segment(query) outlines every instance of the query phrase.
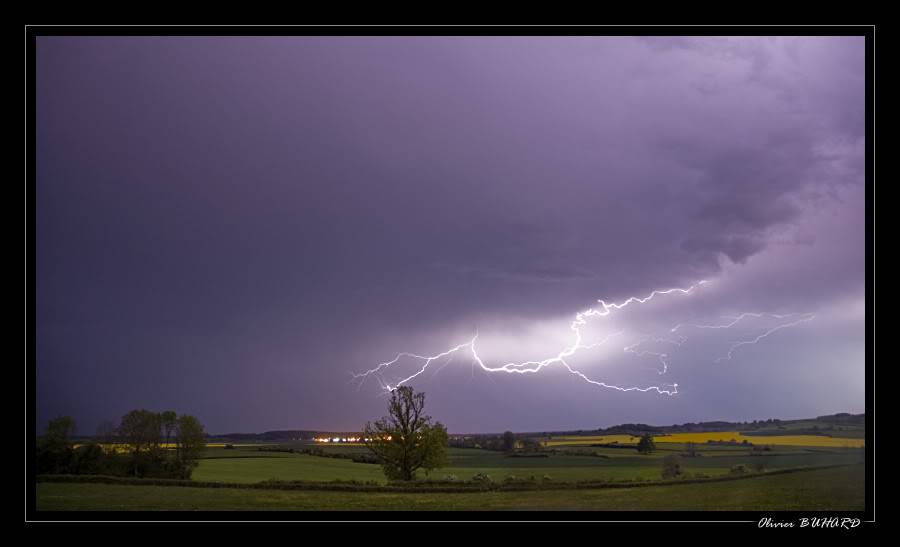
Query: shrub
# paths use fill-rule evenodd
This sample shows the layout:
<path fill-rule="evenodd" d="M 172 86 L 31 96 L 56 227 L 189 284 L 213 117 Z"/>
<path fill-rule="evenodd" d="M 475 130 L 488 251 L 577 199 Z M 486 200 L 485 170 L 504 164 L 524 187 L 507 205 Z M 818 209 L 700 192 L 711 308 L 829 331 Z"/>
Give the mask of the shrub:
<path fill-rule="evenodd" d="M 376 456 L 367 454 L 355 454 L 350 457 L 351 460 L 356 463 L 377 464 L 382 463 Z"/>
<path fill-rule="evenodd" d="M 730 469 L 730 473 L 733 474 L 743 474 L 747 472 L 748 471 L 747 467 L 743 464 L 737 464 Z"/>
<path fill-rule="evenodd" d="M 758 472 L 764 472 L 766 469 L 766 463 L 765 459 L 758 459 L 753 462 L 750 466 L 753 471 Z"/>
<path fill-rule="evenodd" d="M 651 434 L 644 434 L 640 439 L 637 445 L 637 451 L 642 454 L 650 454 L 656 450 L 655 443 Z"/>
<path fill-rule="evenodd" d="M 685 445 L 685 456 L 690 457 L 696 457 L 700 455 L 697 446 L 695 442 L 686 442 Z"/>
<path fill-rule="evenodd" d="M 675 478 L 683 474 L 684 472 L 681 456 L 673 454 L 664 457 L 662 461 L 662 468 L 661 473 L 663 479 L 668 479 Z"/>
<path fill-rule="evenodd" d="M 472 481 L 478 483 L 490 483 L 494 481 L 492 479 L 488 474 L 478 473 L 472 477 Z"/>
<path fill-rule="evenodd" d="M 100 474 L 106 471 L 107 456 L 99 444 L 92 443 L 78 447 L 74 450 L 70 468 L 71 472 L 77 474 Z"/>

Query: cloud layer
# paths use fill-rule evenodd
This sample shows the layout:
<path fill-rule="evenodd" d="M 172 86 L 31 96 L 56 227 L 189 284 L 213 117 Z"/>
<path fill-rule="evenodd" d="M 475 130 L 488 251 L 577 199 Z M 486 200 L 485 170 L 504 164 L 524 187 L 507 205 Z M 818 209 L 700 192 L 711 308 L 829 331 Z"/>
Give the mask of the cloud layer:
<path fill-rule="evenodd" d="M 198 414 L 212 431 L 299 427 L 354 428 L 382 410 L 376 389 L 356 391 L 347 378 L 402 351 L 437 352 L 479 333 L 518 331 L 525 346 L 554 346 L 533 340 L 536 325 L 559 324 L 564 334 L 574 312 L 596 303 L 707 279 L 716 281 L 704 296 L 629 322 L 631 329 L 743 311 L 819 312 L 822 320 L 774 339 L 728 369 L 707 366 L 712 347 L 697 347 L 669 372 L 681 388 L 678 398 L 614 394 L 575 384 L 566 376 L 478 379 L 468 363 L 449 366 L 425 386 L 439 416 L 455 430 L 538 429 L 634 421 L 661 422 L 788 416 L 863 409 L 864 318 L 858 313 L 840 322 L 840 310 L 857 309 L 864 300 L 864 45 L 862 37 L 637 38 L 615 37 L 41 38 L 37 50 L 37 251 L 38 419 L 71 412 L 88 425 L 136 407 L 173 407 Z M 626 376 L 634 368 L 619 355 L 607 372 Z"/>

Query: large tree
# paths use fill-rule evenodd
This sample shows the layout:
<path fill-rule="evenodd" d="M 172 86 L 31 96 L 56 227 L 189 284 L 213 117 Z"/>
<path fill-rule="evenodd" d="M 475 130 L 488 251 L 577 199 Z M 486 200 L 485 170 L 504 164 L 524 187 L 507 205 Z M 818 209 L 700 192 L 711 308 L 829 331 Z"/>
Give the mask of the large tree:
<path fill-rule="evenodd" d="M 653 439 L 653 436 L 648 433 L 644 433 L 646 434 L 642 435 L 637 445 L 637 451 L 642 454 L 649 454 L 655 451 L 656 449 L 655 443 Z"/>
<path fill-rule="evenodd" d="M 172 433 L 176 430 L 177 424 L 177 416 L 176 412 L 169 410 L 170 411 L 165 411 L 160 414 L 161 425 L 165 433 L 165 440 L 164 447 L 168 449 Z"/>
<path fill-rule="evenodd" d="M 104 420 L 97 426 L 96 439 L 99 443 L 109 444 L 116 442 L 117 438 L 118 430 L 115 424 L 109 420 Z"/>
<path fill-rule="evenodd" d="M 380 461 L 387 479 L 409 481 L 414 480 L 418 469 L 423 468 L 428 472 L 447 464 L 448 435 L 445 427 L 439 422 L 432 423 L 432 418 L 424 414 L 424 393 L 416 393 L 410 386 L 401 386 L 392 391 L 391 398 L 388 406 L 389 414 L 373 423 L 367 423 L 364 429 L 364 443 Z"/>
<path fill-rule="evenodd" d="M 502 447 L 504 451 L 510 452 L 514 450 L 516 442 L 515 435 L 510 431 L 504 431 L 502 438 Z"/>
<path fill-rule="evenodd" d="M 36 452 L 39 473 L 65 473 L 70 471 L 74 455 L 74 451 L 70 438 L 75 432 L 75 422 L 70 416 L 61 416 L 51 420 L 48 424 L 46 434 L 38 440 Z"/>
<path fill-rule="evenodd" d="M 206 448 L 206 435 L 203 426 L 194 416 L 186 415 L 182 415 L 177 418 L 175 429 L 176 451 L 176 459 L 180 466 L 180 471 L 183 478 L 190 478 L 193 468 L 197 465 L 197 461 Z"/>
<path fill-rule="evenodd" d="M 61 441 L 67 444 L 69 437 L 74 434 L 76 427 L 74 419 L 69 416 L 61 416 L 51 420 L 48 424 L 46 435 L 48 439 L 52 439 Z"/>
<path fill-rule="evenodd" d="M 129 445 L 132 455 L 132 467 L 135 476 L 139 475 L 142 462 L 158 459 L 161 436 L 161 422 L 159 413 L 143 410 L 133 410 L 122 417 L 119 433 L 123 441 Z"/>
<path fill-rule="evenodd" d="M 664 457 L 662 461 L 662 465 L 661 474 L 663 479 L 669 479 L 678 477 L 684 475 L 684 469 L 683 462 L 680 456 L 676 454 L 671 454 Z"/>

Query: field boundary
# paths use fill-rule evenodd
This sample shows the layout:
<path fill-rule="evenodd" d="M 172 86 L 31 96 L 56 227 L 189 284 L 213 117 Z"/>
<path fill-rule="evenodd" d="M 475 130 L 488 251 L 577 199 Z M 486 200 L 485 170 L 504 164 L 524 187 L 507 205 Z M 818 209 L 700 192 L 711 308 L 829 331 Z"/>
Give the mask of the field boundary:
<path fill-rule="evenodd" d="M 863 465 L 863 463 L 844 463 L 815 466 L 808 466 L 780 469 L 769 471 L 705 478 L 695 478 L 631 482 L 621 481 L 549 481 L 533 482 L 527 481 L 487 483 L 470 482 L 457 484 L 452 483 L 423 481 L 418 484 L 381 484 L 346 481 L 317 482 L 313 481 L 265 481 L 254 483 L 232 483 L 228 482 L 141 478 L 97 475 L 36 475 L 36 483 L 86 483 L 151 486 L 280 490 L 406 493 L 462 493 L 508 491 L 522 491 L 631 488 L 734 481 L 792 473 Z"/>

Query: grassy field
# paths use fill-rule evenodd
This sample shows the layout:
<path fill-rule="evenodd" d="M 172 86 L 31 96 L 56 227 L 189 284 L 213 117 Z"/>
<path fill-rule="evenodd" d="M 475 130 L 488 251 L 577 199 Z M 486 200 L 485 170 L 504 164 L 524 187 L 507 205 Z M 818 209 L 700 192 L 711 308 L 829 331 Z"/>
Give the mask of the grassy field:
<path fill-rule="evenodd" d="M 277 454 L 271 457 L 216 457 L 202 460 L 193 474 L 194 479 L 204 481 L 239 482 L 258 482 L 270 479 L 327 481 L 336 480 L 369 480 L 384 481 L 384 475 L 378 465 L 355 463 L 350 460 L 318 457 L 300 454 L 274 453 L 256 453 L 260 454 Z"/>
<path fill-rule="evenodd" d="M 517 492 L 502 491 L 454 493 L 396 492 L 354 492 L 257 489 L 43 482 L 38 484 L 38 509 L 367 509 L 611 509 L 835 510 L 864 509 L 863 451 L 842 439 L 810 435 L 792 435 L 762 436 L 747 437 L 756 445 L 768 444 L 768 451 L 753 450 L 753 446 L 706 444 L 705 440 L 744 440 L 737 432 L 678 434 L 656 437 L 657 451 L 648 455 L 638 454 L 630 436 L 554 437 L 539 457 L 512 457 L 502 452 L 468 448 L 450 448 L 448 465 L 427 475 L 420 470 L 418 479 L 469 481 L 481 473 L 498 482 L 513 478 L 542 483 L 549 481 L 642 482 L 659 480 L 664 456 L 679 453 L 688 478 L 727 477 L 737 465 L 753 470 L 760 464 L 769 471 L 844 464 L 841 468 L 808 470 L 709 483 L 660 485 L 613 489 L 566 489 L 560 484 L 541 490 Z M 355 462 L 345 456 L 368 454 L 367 447 L 351 444 L 317 444 L 301 441 L 267 444 L 209 445 L 193 475 L 195 481 L 247 484 L 269 481 L 353 481 L 387 483 L 379 465 Z M 685 457 L 686 442 L 697 442 L 698 457 Z M 311 447 L 323 454 L 342 458 L 301 453 Z M 618 446 L 591 446 L 607 444 L 618 440 Z"/>
<path fill-rule="evenodd" d="M 807 471 L 706 484 L 691 484 L 619 489 L 551 490 L 520 492 L 492 492 L 444 494 L 418 493 L 355 493 L 308 491 L 291 491 L 90 484 L 37 483 L 37 510 L 438 510 L 769 510 L 840 511 L 864 509 L 864 466 L 855 465 L 840 468 Z"/>
<path fill-rule="evenodd" d="M 659 444 L 660 449 L 652 455 L 640 455 L 630 449 L 576 447 L 564 454 L 553 454 L 545 458 L 511 458 L 499 452 L 476 449 L 449 449 L 449 465 L 431 473 L 430 478 L 443 479 L 449 474 L 461 480 L 468 480 L 478 474 L 486 474 L 498 481 L 509 477 L 541 479 L 545 476 L 561 481 L 659 479 L 661 460 L 666 455 L 683 450 L 683 446 Z M 194 480 L 251 483 L 270 479 L 326 481 L 334 480 L 385 481 L 379 465 L 356 463 L 350 460 L 277 452 L 266 452 L 249 447 L 230 450 L 211 448 L 194 472 Z M 733 466 L 764 462 L 766 469 L 776 469 L 859 462 L 862 458 L 861 451 L 853 449 L 812 449 L 800 447 L 781 447 L 763 456 L 752 456 L 749 449 L 737 447 L 701 447 L 701 457 L 683 459 L 688 473 L 715 476 L 727 474 Z M 366 448 L 331 446 L 329 452 L 359 453 Z"/>

